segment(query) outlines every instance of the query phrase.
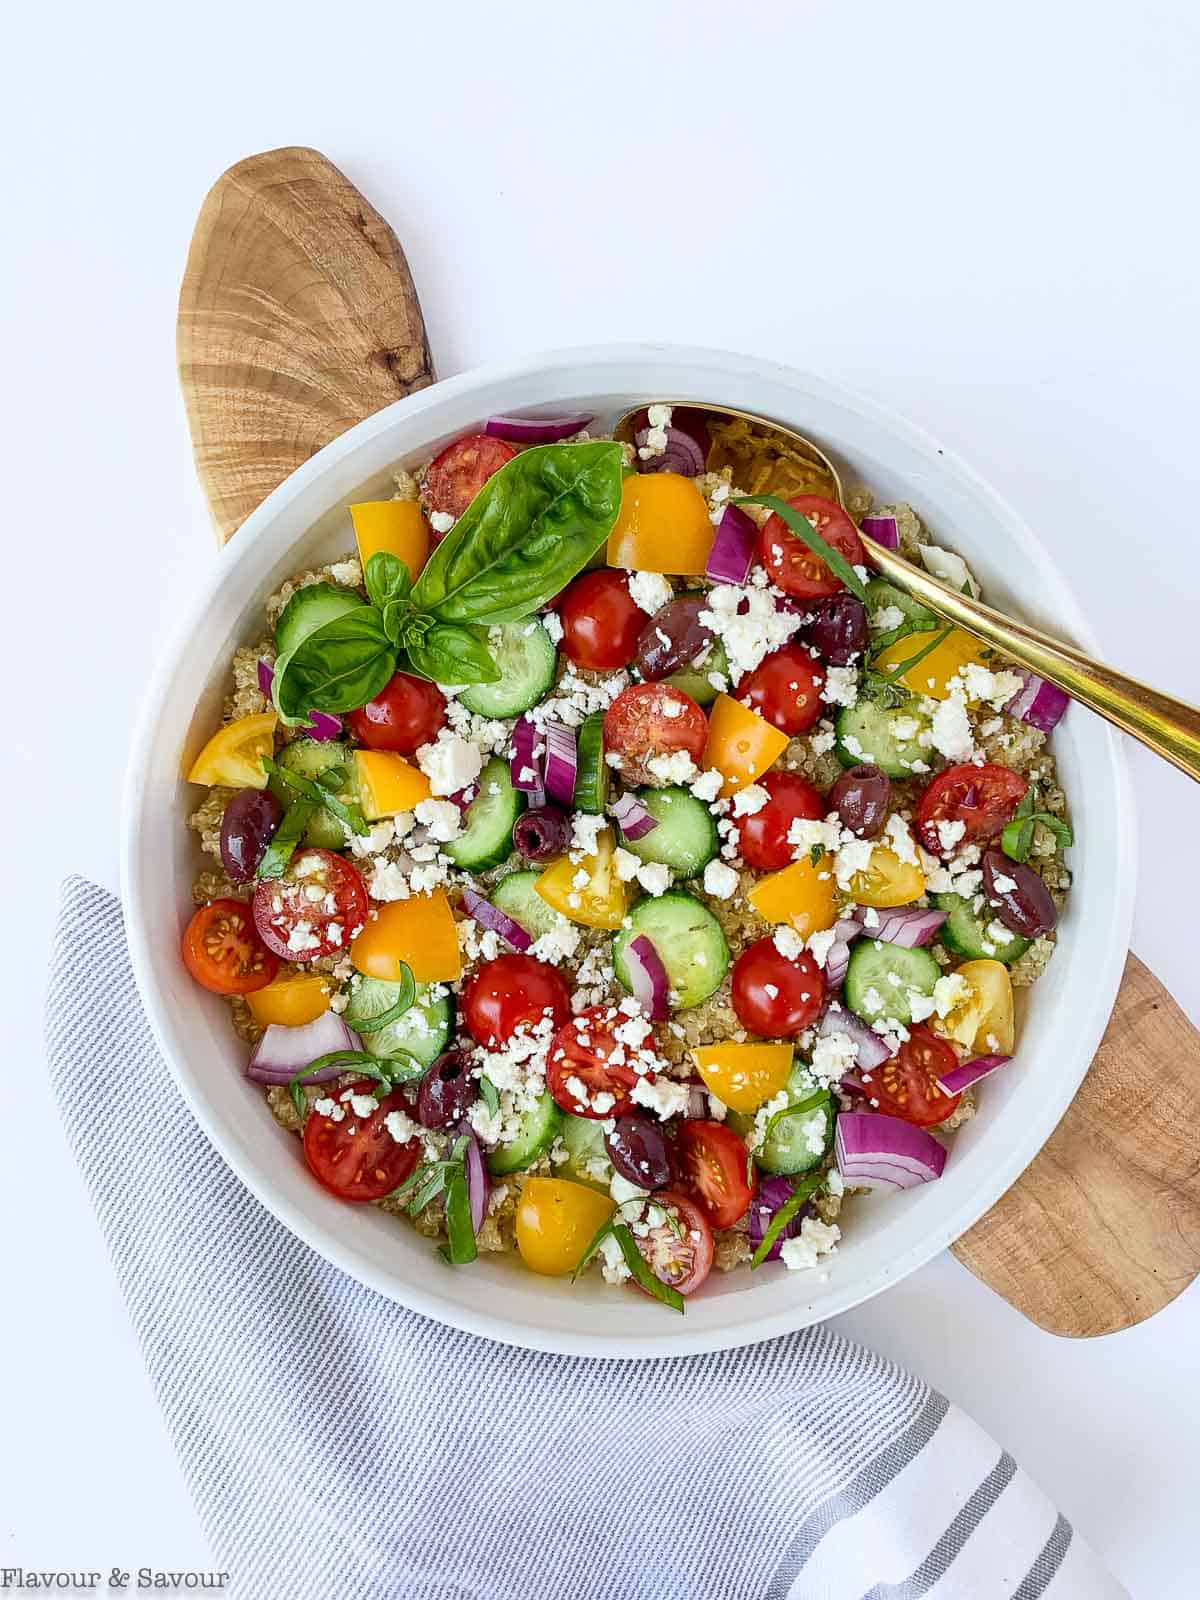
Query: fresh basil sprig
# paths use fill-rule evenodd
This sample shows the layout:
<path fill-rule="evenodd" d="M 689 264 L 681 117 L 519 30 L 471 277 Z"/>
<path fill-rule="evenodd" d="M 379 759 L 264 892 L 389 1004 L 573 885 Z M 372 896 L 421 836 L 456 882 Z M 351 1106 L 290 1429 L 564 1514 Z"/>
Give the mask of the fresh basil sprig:
<path fill-rule="evenodd" d="M 1074 844 L 1073 830 L 1061 819 L 1043 810 L 1036 809 L 1036 798 L 1032 786 L 1019 802 L 1012 819 L 1004 828 L 1001 835 L 1001 850 L 1012 859 L 1025 864 L 1031 851 L 1036 823 L 1041 822 L 1053 833 L 1060 847 L 1068 847 Z"/>
<path fill-rule="evenodd" d="M 398 1081 L 406 1081 L 410 1074 L 409 1069 L 415 1060 L 407 1052 L 397 1051 L 395 1057 L 377 1057 L 366 1052 L 352 1049 L 343 1049 L 320 1056 L 292 1076 L 287 1085 L 292 1102 L 298 1114 L 303 1116 L 305 1107 L 303 1089 L 304 1081 L 317 1071 L 331 1067 L 347 1072 L 353 1071 L 359 1077 L 370 1080 L 374 1086 L 371 1091 L 377 1101 L 383 1098 L 395 1088 Z M 398 1064 L 403 1058 L 406 1068 L 404 1080 L 400 1080 L 388 1068 L 393 1058 Z"/>
<path fill-rule="evenodd" d="M 790 530 L 819 557 L 855 596 L 865 603 L 867 598 L 865 586 L 851 564 L 819 534 L 810 520 L 780 497 L 772 494 L 733 497 L 732 504 L 755 504 L 765 506 L 781 517 Z"/>
<path fill-rule="evenodd" d="M 798 1212 L 817 1190 L 821 1188 L 825 1180 L 825 1171 L 819 1171 L 808 1175 L 795 1186 L 793 1194 L 775 1213 L 751 1259 L 750 1266 L 752 1270 L 763 1264 L 777 1240 Z"/>

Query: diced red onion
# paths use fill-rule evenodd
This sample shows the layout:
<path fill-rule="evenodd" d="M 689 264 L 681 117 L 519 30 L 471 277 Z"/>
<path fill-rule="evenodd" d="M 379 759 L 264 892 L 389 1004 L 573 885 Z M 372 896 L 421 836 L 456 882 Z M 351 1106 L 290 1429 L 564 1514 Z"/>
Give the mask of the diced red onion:
<path fill-rule="evenodd" d="M 473 784 L 453 793 L 446 797 L 459 808 L 460 812 L 464 812 L 479 794 L 478 786 Z"/>
<path fill-rule="evenodd" d="M 856 1047 L 856 1062 L 861 1070 L 869 1071 L 883 1063 L 891 1054 L 888 1044 L 883 1038 L 854 1014 L 844 1007 L 831 1006 L 826 1009 L 818 1024 L 817 1031 L 822 1036 L 840 1033 L 849 1037 Z"/>
<path fill-rule="evenodd" d="M 832 988 L 839 987 L 844 980 L 848 969 L 850 952 L 849 947 L 850 941 L 863 931 L 862 924 L 856 916 L 841 918 L 834 926 L 835 940 L 827 952 L 824 971 L 827 984 Z"/>
<path fill-rule="evenodd" d="M 911 907 L 880 911 L 877 926 L 869 930 L 869 938 L 905 948 L 917 948 L 928 944 L 946 920 L 948 913 L 931 909 Z"/>
<path fill-rule="evenodd" d="M 721 518 L 706 565 L 706 576 L 715 582 L 741 586 L 746 583 L 752 566 L 758 541 L 758 528 L 752 519 L 737 506 L 728 505 Z"/>
<path fill-rule="evenodd" d="M 689 1119 L 707 1119 L 711 1116 L 710 1092 L 701 1080 L 692 1079 L 687 1081 L 685 1085 L 689 1094 L 689 1101 L 683 1116 Z"/>
<path fill-rule="evenodd" d="M 307 731 L 309 737 L 317 742 L 325 742 L 339 736 L 343 730 L 343 722 L 339 716 L 312 709 L 308 714 L 310 725 Z M 260 691 L 269 702 L 272 698 L 274 670 L 271 664 L 259 657 L 257 664 L 257 675 Z"/>
<path fill-rule="evenodd" d="M 514 949 L 523 953 L 530 949 L 534 941 L 528 932 L 505 912 L 472 889 L 465 887 L 462 897 L 462 904 L 467 913 L 481 926 L 498 934 Z"/>
<path fill-rule="evenodd" d="M 890 550 L 897 551 L 899 547 L 899 537 L 897 521 L 894 516 L 866 516 L 860 522 L 861 531 L 878 544 Z"/>
<path fill-rule="evenodd" d="M 481 1148 L 473 1132 L 464 1124 L 459 1124 L 458 1132 L 468 1140 L 464 1155 L 464 1165 L 473 1230 L 477 1236 L 486 1217 L 490 1190 L 490 1182 Z"/>
<path fill-rule="evenodd" d="M 665 969 L 653 944 L 646 935 L 638 935 L 623 950 L 622 959 L 629 977 L 632 992 L 652 1021 L 665 1021 L 669 1012 L 669 983 Z"/>
<path fill-rule="evenodd" d="M 989 1075 L 1012 1060 L 1012 1056 L 1002 1055 L 989 1055 L 975 1058 L 961 1063 L 938 1079 L 939 1086 L 949 1095 L 956 1095 Z"/>
<path fill-rule="evenodd" d="M 561 416 L 536 418 L 505 415 L 492 417 L 487 420 L 484 432 L 491 436 L 522 444 L 552 443 L 571 437 L 589 424 L 593 419 L 592 413 L 573 413 Z"/>
<path fill-rule="evenodd" d="M 534 753 L 538 730 L 529 716 L 523 716 L 515 723 L 513 731 L 513 753 L 510 765 L 510 776 L 514 787 L 527 793 L 532 793 L 542 789 L 542 777 L 540 767 Z"/>
<path fill-rule="evenodd" d="M 694 478 L 705 471 L 706 452 L 700 442 L 684 430 L 669 425 L 665 430 L 667 443 L 663 453 L 646 458 L 637 455 L 635 465 L 639 473 L 668 471 Z M 639 450 L 647 445 L 651 430 L 647 428 L 637 431 L 635 442 Z"/>
<path fill-rule="evenodd" d="M 747 1217 L 748 1240 L 753 1250 L 758 1248 L 776 1212 L 793 1197 L 794 1190 L 785 1177 L 775 1176 L 761 1182 L 752 1202 Z M 799 1235 L 804 1218 L 812 1213 L 811 1203 L 801 1206 L 781 1231 L 767 1255 L 766 1260 L 779 1259 L 785 1240 Z"/>
<path fill-rule="evenodd" d="M 574 798 L 578 767 L 575 729 L 560 723 L 552 722 L 546 725 L 545 732 L 546 749 L 543 783 L 548 796 L 566 806 L 570 806 Z"/>
<path fill-rule="evenodd" d="M 908 1189 L 941 1177 L 946 1161 L 946 1149 L 925 1130 L 901 1119 L 873 1112 L 843 1112 L 836 1121 L 835 1151 L 838 1168 L 845 1183 L 854 1187 Z"/>
<path fill-rule="evenodd" d="M 337 1051 L 362 1049 L 361 1041 L 336 1012 L 327 1011 L 313 1021 L 301 1026 L 269 1025 L 254 1050 L 246 1069 L 246 1075 L 257 1082 L 268 1084 L 286 1084 L 301 1070 L 319 1057 Z M 331 1066 L 320 1070 L 303 1081 L 314 1084 L 331 1081 L 353 1068 Z"/>
<path fill-rule="evenodd" d="M 1007 713 L 1047 733 L 1053 730 L 1061 719 L 1070 703 L 1070 698 L 1063 690 L 1032 673 L 1022 671 L 1023 686 L 1004 707 Z"/>
<path fill-rule="evenodd" d="M 639 839 L 658 826 L 658 821 L 649 811 L 641 800 L 631 792 L 627 791 L 622 793 L 612 807 L 612 815 L 619 825 L 623 834 L 630 839 Z"/>
<path fill-rule="evenodd" d="M 266 699 L 271 700 L 273 692 L 273 682 L 274 670 L 272 665 L 260 657 L 257 662 L 257 678 L 260 691 Z"/>

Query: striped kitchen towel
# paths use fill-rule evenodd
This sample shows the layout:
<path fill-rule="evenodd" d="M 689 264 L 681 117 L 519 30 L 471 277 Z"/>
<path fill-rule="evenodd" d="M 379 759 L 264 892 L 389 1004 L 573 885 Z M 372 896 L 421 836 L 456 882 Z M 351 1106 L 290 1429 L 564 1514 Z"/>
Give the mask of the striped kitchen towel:
<path fill-rule="evenodd" d="M 358 1285 L 298 1241 L 251 1197 L 207 1142 L 170 1079 L 137 1000 L 116 899 L 78 878 L 65 885 L 49 992 L 47 1035 L 50 1070 L 71 1145 L 87 1182 L 147 1364 L 213 1551 L 238 1600 L 787 1600 L 930 1596 L 940 1600 L 1109 1600 L 1125 1593 L 1007 1453 L 945 1398 L 902 1370 L 820 1327 L 741 1350 L 655 1362 L 605 1362 L 519 1351 L 439 1326 Z"/>

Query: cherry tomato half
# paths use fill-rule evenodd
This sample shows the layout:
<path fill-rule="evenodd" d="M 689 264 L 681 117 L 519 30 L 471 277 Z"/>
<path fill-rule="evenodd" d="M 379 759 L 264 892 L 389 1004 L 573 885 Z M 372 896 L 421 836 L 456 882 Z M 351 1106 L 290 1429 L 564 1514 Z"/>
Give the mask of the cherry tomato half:
<path fill-rule="evenodd" d="M 344 1089 L 330 1089 L 328 1096 L 335 1104 L 331 1113 L 310 1108 L 302 1136 L 305 1159 L 314 1176 L 327 1190 L 345 1201 L 364 1202 L 379 1200 L 403 1183 L 414 1170 L 423 1148 L 418 1137 L 397 1143 L 386 1125 L 391 1112 L 409 1113 L 410 1107 L 399 1089 L 381 1099 L 366 1116 L 359 1115 L 350 1100 L 350 1095 L 371 1098 L 376 1085 L 371 1080 L 361 1080 Z"/>
<path fill-rule="evenodd" d="M 547 1061 L 547 1087 L 560 1108 L 572 1115 L 597 1120 L 617 1114 L 628 1099 L 638 1074 L 619 1061 L 610 1065 L 610 1056 L 626 1054 L 615 1035 L 611 1021 L 612 1007 L 598 1005 L 585 1010 L 562 1026 L 552 1042 Z M 579 1085 L 585 1091 L 582 1097 L 578 1092 Z"/>
<path fill-rule="evenodd" d="M 663 785 L 667 780 L 655 774 L 648 765 L 651 759 L 684 750 L 698 766 L 708 741 L 708 723 L 703 711 L 691 697 L 666 683 L 648 682 L 632 685 L 621 692 L 606 712 L 603 727 L 603 745 L 606 752 L 619 754 L 621 775 L 628 784 Z"/>
<path fill-rule="evenodd" d="M 951 1115 L 961 1101 L 961 1094 L 949 1095 L 940 1086 L 938 1079 L 957 1065 L 957 1057 L 951 1046 L 922 1025 L 914 1025 L 899 1052 L 865 1076 L 864 1091 L 873 1103 L 871 1109 L 925 1127 L 939 1124 Z"/>
<path fill-rule="evenodd" d="M 596 570 L 582 574 L 570 584 L 559 599 L 557 607 L 563 630 L 562 649 L 575 664 L 591 672 L 623 668 L 633 659 L 647 615 L 631 597 L 627 573 L 610 570 Z"/>
<path fill-rule="evenodd" d="M 192 917 L 183 935 L 182 958 L 192 978 L 211 992 L 225 995 L 253 993 L 272 983 L 278 972 L 279 960 L 263 943 L 255 930 L 250 906 L 233 899 L 219 899 L 201 908 Z"/>
<path fill-rule="evenodd" d="M 296 852 L 281 878 L 262 880 L 255 887 L 253 913 L 258 934 L 267 947 L 285 960 L 303 964 L 347 948 L 367 921 L 369 898 L 360 873 L 352 864 L 327 849 L 304 847 Z"/>
<path fill-rule="evenodd" d="M 538 1025 L 547 1015 L 557 1029 L 570 1017 L 570 996 L 566 983 L 553 966 L 525 955 L 511 953 L 488 961 L 478 968 L 462 991 L 461 1004 L 464 1021 L 471 1034 L 479 1044 L 492 1048 L 507 1042 L 520 1027 Z"/>
<path fill-rule="evenodd" d="M 732 1129 L 719 1122 L 689 1118 L 681 1122 L 676 1136 L 683 1186 L 699 1207 L 712 1228 L 718 1230 L 728 1228 L 746 1213 L 753 1197 L 753 1189 L 747 1178 L 747 1152 L 745 1143 Z"/>
<path fill-rule="evenodd" d="M 824 709 L 821 693 L 825 680 L 824 672 L 805 647 L 798 644 L 789 644 L 767 656 L 737 687 L 737 698 L 777 728 L 792 737 L 809 731 L 819 719 Z"/>
<path fill-rule="evenodd" d="M 487 480 L 517 454 L 515 447 L 508 442 L 483 434 L 471 434 L 452 442 L 429 465 L 420 486 L 421 498 L 428 513 L 439 512 L 459 518 Z M 436 543 L 444 536 L 431 529 L 431 539 Z"/>
<path fill-rule="evenodd" d="M 771 936 L 752 942 L 738 957 L 732 970 L 732 1005 L 742 1025 L 765 1038 L 794 1038 L 815 1021 L 825 1002 L 825 979 L 813 956 L 805 950 L 793 959 L 780 954 Z"/>
<path fill-rule="evenodd" d="M 746 863 L 758 871 L 774 872 L 791 865 L 794 859 L 794 848 L 788 841 L 788 830 L 795 819 L 820 820 L 825 814 L 825 804 L 816 788 L 799 774 L 778 770 L 765 774 L 757 780 L 758 785 L 766 789 L 771 798 L 759 811 L 736 818 L 739 834 L 739 851 Z"/>
<path fill-rule="evenodd" d="M 820 598 L 830 596 L 842 590 L 844 585 L 821 558 L 793 533 L 778 514 L 774 514 L 763 527 L 759 542 L 759 558 L 775 584 L 786 593 L 801 598 Z M 865 554 L 856 527 L 849 516 L 837 503 L 816 495 L 799 495 L 789 499 L 788 504 L 807 518 L 827 544 L 844 556 L 851 565 L 863 565 Z"/>
<path fill-rule="evenodd" d="M 652 1207 L 667 1213 L 669 1219 L 634 1235 L 637 1248 L 656 1277 L 685 1296 L 694 1293 L 707 1278 L 713 1262 L 714 1242 L 708 1221 L 699 1206 L 684 1194 L 676 1191 L 663 1191 L 653 1196 Z M 637 1220 L 640 1227 L 652 1210 L 648 1206 Z"/>
<path fill-rule="evenodd" d="M 405 672 L 397 672 L 379 694 L 365 705 L 351 712 L 347 718 L 351 731 L 360 743 L 372 749 L 390 751 L 406 756 L 412 755 L 424 744 L 433 743 L 445 720 L 446 698 L 434 683 Z"/>
<path fill-rule="evenodd" d="M 916 825 L 921 842 L 930 853 L 948 855 L 964 843 L 978 842 L 995 836 L 1010 819 L 1028 788 L 1028 781 L 1010 768 L 989 764 L 979 766 L 965 764 L 950 767 L 935 777 L 925 789 L 916 811 Z M 943 845 L 938 829 L 939 822 L 964 823 L 964 830 L 950 846 Z"/>

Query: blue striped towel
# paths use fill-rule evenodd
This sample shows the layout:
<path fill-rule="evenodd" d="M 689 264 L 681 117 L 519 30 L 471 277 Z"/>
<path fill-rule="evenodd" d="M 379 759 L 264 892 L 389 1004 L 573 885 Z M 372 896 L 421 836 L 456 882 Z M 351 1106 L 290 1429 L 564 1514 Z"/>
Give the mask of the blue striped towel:
<path fill-rule="evenodd" d="M 850 1600 L 928 1596 L 938 1600 L 1106 1600 L 1126 1594 L 1013 1459 L 956 1407 L 912 1376 L 821 1327 L 741 1350 L 656 1362 L 602 1362 L 512 1349 L 438 1326 L 360 1286 L 299 1242 L 252 1198 L 208 1144 L 171 1081 L 138 1003 L 116 899 L 76 878 L 65 885 L 48 1000 L 47 1053 L 69 1140 L 85 1176 L 153 1382 L 216 1558 L 237 1600 Z M 108 1114 L 119 1084 L 121 1116 Z"/>

